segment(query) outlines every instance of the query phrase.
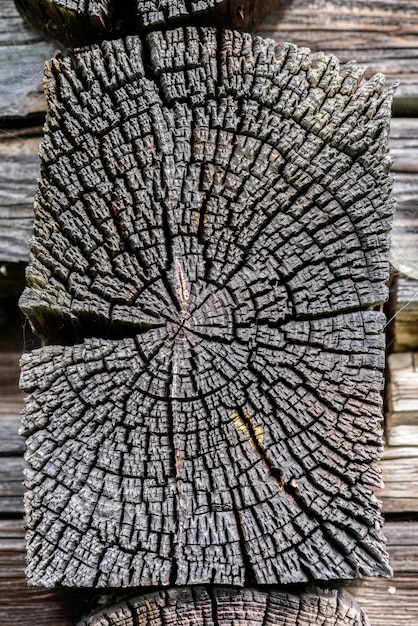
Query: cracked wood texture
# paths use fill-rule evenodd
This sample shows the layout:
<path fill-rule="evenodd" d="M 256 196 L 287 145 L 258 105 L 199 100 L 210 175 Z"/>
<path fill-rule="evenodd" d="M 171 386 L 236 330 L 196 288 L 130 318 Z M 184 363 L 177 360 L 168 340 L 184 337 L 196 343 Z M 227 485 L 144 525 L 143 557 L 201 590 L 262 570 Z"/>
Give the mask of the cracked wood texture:
<path fill-rule="evenodd" d="M 243 589 L 194 587 L 170 589 L 132 598 L 118 605 L 103 610 L 79 623 L 78 626 L 128 626 L 152 624 L 154 626 L 173 624 L 180 626 L 191 626 L 203 624 L 207 626 L 226 626 L 242 624 L 249 626 L 335 626 L 370 626 L 367 617 L 349 594 L 317 589 L 297 595 L 280 592 Z"/>
<path fill-rule="evenodd" d="M 393 89 L 385 90 L 382 76 L 362 82 L 362 69 L 353 64 L 339 68 L 336 59 L 299 48 L 232 32 L 190 27 L 109 42 L 55 58 L 47 70 L 48 118 L 41 150 L 42 170 L 37 194 L 28 284 L 20 304 L 34 326 L 51 344 L 23 356 L 21 384 L 27 395 L 22 431 L 27 443 L 26 502 L 29 582 L 33 585 L 102 586 L 281 583 L 390 574 L 381 526 L 380 506 L 371 489 L 381 481 L 376 463 L 382 452 L 381 430 L 385 316 L 374 308 L 387 298 L 388 257 L 387 235 L 392 215 L 386 144 Z"/>
<path fill-rule="evenodd" d="M 278 6 L 282 0 L 123 0 L 48 0 L 41 2 L 37 0 L 15 0 L 16 5 L 24 18 L 38 31 L 48 38 L 71 47 L 80 46 L 97 42 L 105 38 L 113 38 L 146 31 L 181 25 L 193 24 L 238 29 L 244 31 L 251 30 L 274 7 Z"/>

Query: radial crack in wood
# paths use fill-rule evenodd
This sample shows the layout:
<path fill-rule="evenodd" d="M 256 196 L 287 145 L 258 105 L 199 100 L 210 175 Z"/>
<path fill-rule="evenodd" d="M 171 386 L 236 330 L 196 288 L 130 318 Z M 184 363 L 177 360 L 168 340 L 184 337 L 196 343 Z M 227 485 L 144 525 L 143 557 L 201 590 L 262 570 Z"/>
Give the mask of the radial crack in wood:
<path fill-rule="evenodd" d="M 387 233 L 393 213 L 386 147 L 392 90 L 384 90 L 382 76 L 362 83 L 362 71 L 354 64 L 339 69 L 336 59 L 298 48 L 228 31 L 189 28 L 149 34 L 145 44 L 134 36 L 54 59 L 47 71 L 48 120 L 41 149 L 42 173 L 36 200 L 34 235 L 22 307 L 35 327 L 53 344 L 23 356 L 21 384 L 27 395 L 23 432 L 27 439 L 27 474 L 28 578 L 35 585 L 125 586 L 214 583 L 241 585 L 248 583 L 270 584 L 390 574 L 381 526 L 380 506 L 369 487 L 380 484 L 381 430 L 385 316 L 372 308 L 387 298 L 388 254 Z"/>
<path fill-rule="evenodd" d="M 244 624 L 248 626 L 334 626 L 370 626 L 367 618 L 356 602 L 348 593 L 316 589 L 296 595 L 276 591 L 264 592 L 259 590 L 222 588 L 207 589 L 203 587 L 178 588 L 135 597 L 115 606 L 104 609 L 80 622 L 78 626 L 133 626 L 139 624 L 153 624 L 153 626 L 163 626 L 167 624 L 176 624 L 180 626 L 194 626 L 201 623 L 207 626 L 228 626 L 232 624 Z"/>
<path fill-rule="evenodd" d="M 147 31 L 182 25 L 216 26 L 224 28 L 232 28 L 244 31 L 250 30 L 268 14 L 273 7 L 279 5 L 282 0 L 123 0 L 47 0 L 15 0 L 16 5 L 22 15 L 33 28 L 48 38 L 70 47 L 81 46 L 98 42 L 105 38 L 114 38 Z"/>

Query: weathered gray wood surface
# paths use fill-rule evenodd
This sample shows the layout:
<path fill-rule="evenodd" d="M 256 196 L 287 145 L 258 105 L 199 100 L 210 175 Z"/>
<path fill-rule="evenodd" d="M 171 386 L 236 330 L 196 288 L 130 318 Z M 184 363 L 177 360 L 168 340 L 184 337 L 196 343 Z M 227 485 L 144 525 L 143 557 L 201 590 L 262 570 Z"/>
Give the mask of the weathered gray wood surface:
<path fill-rule="evenodd" d="M 23 438 L 18 435 L 20 424 L 20 412 L 23 407 L 23 393 L 16 390 L 14 396 L 2 397 L 0 420 L 0 516 L 10 512 L 14 515 L 23 513 L 23 496 L 24 492 L 23 479 L 24 461 L 22 457 L 24 445 Z M 384 487 L 376 490 L 377 497 L 382 500 L 384 513 L 409 513 L 418 516 L 418 455 L 417 448 L 410 446 L 386 447 L 381 463 Z M 17 388 L 19 373 L 16 363 L 10 370 L 14 375 L 14 384 Z M 1 357 L 4 362 L 9 361 L 6 353 Z M 13 353 L 10 357 L 17 356 Z"/>
<path fill-rule="evenodd" d="M 387 418 L 387 436 L 388 444 L 392 446 L 418 445 L 418 353 L 414 352 L 391 353 L 388 362 L 388 392 L 389 400 Z"/>
<path fill-rule="evenodd" d="M 320 50 L 334 54 L 346 63 L 354 59 L 368 67 L 366 75 L 370 76 L 377 72 L 383 72 L 388 78 L 389 83 L 394 80 L 400 80 L 395 105 L 395 111 L 404 116 L 416 111 L 418 92 L 418 12 L 415 0 L 314 0 L 293 0 L 272 10 L 257 32 L 264 37 L 271 37 L 278 41 L 291 41 L 301 46 L 307 46 L 313 51 Z"/>
<path fill-rule="evenodd" d="M 55 46 L 34 35 L 30 28 L 25 26 L 15 7 L 13 0 L 2 0 L 0 10 L 0 118 L 17 118 L 34 117 L 45 112 L 45 103 L 42 92 L 43 63 L 54 53 Z M 5 124 L 3 119 L 2 128 Z"/>
<path fill-rule="evenodd" d="M 15 0 L 19 10 L 30 24 L 48 38 L 72 47 L 90 44 L 109 38 L 121 37 L 132 34 L 181 25 L 218 26 L 224 28 L 231 28 L 249 32 L 272 8 L 280 4 L 282 0 L 136 0 L 132 2 L 120 2 L 116 0 L 53 0 L 43 3 L 36 0 Z"/>
<path fill-rule="evenodd" d="M 396 281 L 396 299 L 394 303 L 394 309 L 391 315 L 390 327 L 391 327 L 393 336 L 391 342 L 393 350 L 397 352 L 403 351 L 418 350 L 418 281 L 407 276 L 399 275 Z M 402 255 L 402 245 L 399 239 L 400 246 L 399 251 Z"/>
<path fill-rule="evenodd" d="M 31 626 L 35 623 L 58 626 L 74 626 L 77 622 L 102 606 L 103 602 L 112 604 L 118 601 L 118 595 L 112 592 L 106 596 L 74 590 L 50 590 L 27 588 L 24 575 L 25 557 L 25 545 L 23 524 L 20 520 L 0 520 L 0 618 L 6 626 Z M 371 578 L 358 582 L 344 584 L 367 615 L 372 626 L 417 626 L 418 605 L 417 584 L 418 560 L 418 526 L 416 522 L 387 522 L 385 529 L 388 540 L 388 550 L 396 575 L 391 580 Z"/>
<path fill-rule="evenodd" d="M 13 262 L 28 261 L 28 241 L 32 231 L 33 219 L 33 204 L 39 173 L 39 162 L 38 153 L 41 137 L 39 125 L 18 132 L 10 132 L 0 138 L 0 262 L 8 261 Z M 393 164 L 391 170 L 395 176 L 393 194 L 397 201 L 397 209 L 394 222 L 394 230 L 391 236 L 395 256 L 394 262 L 399 265 L 407 263 L 407 251 L 410 255 L 418 246 L 416 208 L 418 204 L 418 118 L 395 118 L 391 121 L 389 142 Z M 397 298 L 398 304 L 398 314 L 393 323 L 408 323 L 409 312 L 418 303 L 416 281 L 400 278 Z M 418 328 L 399 327 L 396 334 L 403 345 L 415 347 L 411 342 L 418 341 Z M 401 337 L 406 332 L 405 340 Z M 409 304 L 409 308 L 404 305 Z"/>
<path fill-rule="evenodd" d="M 123 624 L 127 626 L 152 623 L 158 626 L 174 623 L 180 626 L 192 626 L 203 623 L 218 626 L 242 625 L 249 626 L 307 626 L 370 626 L 368 619 L 355 601 L 347 593 L 329 592 L 318 589 L 296 595 L 284 592 L 243 589 L 193 587 L 195 588 L 178 588 L 135 597 L 116 606 L 100 611 L 93 616 L 80 622 L 79 626 L 102 626 Z"/>
<path fill-rule="evenodd" d="M 33 211 L 33 202 L 37 179 L 39 175 L 39 160 L 38 156 L 39 142 L 39 134 L 34 137 L 14 138 L 7 135 L 0 136 L 0 260 L 4 262 L 14 262 L 27 261 L 29 239 L 32 233 Z"/>
<path fill-rule="evenodd" d="M 24 140 L 8 134 L 4 137 L 0 147 L 0 198 L 5 198 L 0 203 L 0 261 L 16 261 L 27 260 L 27 240 L 32 226 L 33 198 L 36 187 L 36 177 L 28 178 L 25 173 L 38 171 L 37 146 L 32 137 L 25 146 Z M 314 9 L 312 4 L 304 0 L 305 9 L 300 8 L 301 0 L 295 0 L 288 6 L 274 12 L 268 22 L 282 25 L 279 33 L 264 26 L 260 32 L 270 36 L 275 35 L 278 41 L 285 39 L 307 44 L 306 37 L 313 37 L 311 44 L 315 43 L 316 31 L 314 27 L 317 20 L 333 31 L 333 19 L 339 19 L 339 36 L 348 47 L 346 54 L 334 48 L 335 39 L 330 36 L 319 40 L 312 48 L 338 52 L 346 61 L 356 57 L 355 41 L 350 30 L 354 18 L 349 5 L 338 3 L 339 9 L 331 3 L 316 3 Z M 415 240 L 411 227 L 407 234 L 402 225 L 406 220 L 412 223 L 418 203 L 418 120 L 414 118 L 394 118 L 391 123 L 390 140 L 391 153 L 394 159 L 392 170 L 395 174 L 394 193 L 398 200 L 398 214 L 395 218 L 395 225 L 399 230 L 399 238 L 405 233 L 413 247 Z M 355 14 L 359 29 L 384 37 L 385 47 L 379 48 L 380 65 L 371 65 L 365 75 L 370 75 L 373 70 L 385 71 L 385 56 L 400 44 L 399 33 L 405 33 L 406 43 L 401 47 L 406 68 L 412 72 L 416 66 L 414 59 L 418 53 L 415 49 L 417 39 L 413 25 L 418 22 L 418 13 L 410 2 L 402 14 L 400 3 L 376 4 L 371 12 L 365 4 L 357 9 Z M 9 20 L 13 22 L 15 29 L 22 30 L 22 21 L 16 14 L 12 0 L 7 0 L 0 8 L 0 24 L 7 33 Z M 2 91 L 3 95 L 13 99 L 15 81 L 17 87 L 22 88 L 22 79 L 19 69 L 19 55 L 14 56 L 16 64 L 10 72 L 14 77 L 13 82 L 4 76 L 1 80 L 8 86 Z M 409 309 L 403 309 L 395 321 L 406 325 L 399 329 L 399 339 L 403 341 L 402 334 L 405 329 L 407 342 L 418 337 L 418 329 L 408 323 Z M 31 39 L 23 53 L 33 61 L 34 68 L 39 67 L 52 53 L 54 47 L 42 51 L 39 56 L 45 53 L 45 57 L 37 58 Z M 402 95 L 407 84 L 403 75 L 395 96 L 395 110 L 403 99 Z M 41 72 L 31 72 L 31 88 L 41 85 Z M 364 51 L 359 51 L 358 59 L 367 65 L 367 46 Z M 32 102 L 32 112 L 46 108 L 42 98 L 35 108 Z M 386 31 L 380 31 L 381 19 L 387 24 Z M 411 86 L 410 94 L 418 93 L 418 87 Z M 33 128 L 25 132 L 32 135 L 40 130 Z M 402 248 L 398 237 L 395 242 L 395 249 Z M 24 168 L 20 170 L 19 163 L 24 157 Z M 401 309 L 405 303 L 401 296 L 399 301 Z M 373 20 L 378 20 L 376 26 L 372 28 Z M 21 102 L 20 96 L 16 95 L 19 106 Z M 391 82 L 390 71 L 387 83 Z M 418 106 L 409 112 L 418 111 Z M 21 204 L 24 197 L 28 201 Z M 304 22 L 304 10 L 307 16 Z M 400 76 L 393 76 L 394 81 Z"/>
<path fill-rule="evenodd" d="M 340 70 L 335 58 L 310 55 L 288 44 L 274 49 L 270 42 L 233 32 L 187 28 L 119 40 L 53 60 L 47 74 L 48 118 L 41 150 L 41 178 L 36 204 L 28 283 L 20 304 L 34 326 L 52 345 L 31 353 L 22 360 L 22 388 L 29 395 L 23 420 L 29 468 L 27 475 L 28 574 L 31 584 L 83 586 L 128 586 L 180 584 L 267 584 L 388 574 L 379 507 L 369 487 L 381 484 L 375 463 L 381 452 L 381 395 L 384 360 L 384 315 L 371 309 L 386 299 L 388 272 L 387 234 L 392 216 L 387 140 L 392 91 L 383 89 L 381 77 L 362 83 L 362 70 L 353 64 Z"/>
<path fill-rule="evenodd" d="M 279 32 L 281 14 L 276 12 L 271 21 L 280 39 L 295 40 L 329 52 L 339 47 L 346 59 L 356 58 L 366 63 L 375 57 L 375 69 L 384 69 L 385 64 L 392 65 L 391 75 L 400 77 L 402 82 L 395 97 L 395 112 L 403 114 L 405 103 L 404 96 L 410 96 L 408 115 L 417 115 L 416 64 L 418 7 L 413 3 L 387 3 L 388 11 L 379 14 L 385 18 L 386 27 L 373 26 L 373 20 L 377 18 L 384 3 L 363 3 L 362 7 L 347 0 L 339 2 L 306 2 L 304 15 L 298 0 L 293 0 L 286 15 L 287 28 Z M 367 613 L 373 626 L 418 626 L 418 562 L 417 558 L 418 532 L 415 523 L 406 520 L 418 518 L 418 448 L 400 447 L 386 450 L 383 462 L 383 476 L 386 486 L 382 492 L 385 512 L 389 519 L 396 519 L 402 514 L 402 521 L 388 521 L 385 527 L 391 561 L 395 571 L 395 578 L 389 581 L 382 579 L 366 579 L 354 585 L 356 598 Z M 27 589 L 24 580 L 24 543 L 22 520 L 9 520 L 0 521 L 0 609 L 1 621 L 4 626 L 31 626 L 35 623 L 62 626 L 74 626 L 78 619 L 94 607 L 89 601 L 100 603 L 101 597 L 87 599 L 77 592 L 66 594 L 62 592 Z M 395 191 L 416 207 L 418 182 L 417 167 L 418 160 L 412 152 L 418 127 L 416 118 L 394 119 L 391 126 L 391 137 L 397 140 L 395 159 Z M 418 319 L 415 304 L 417 282 L 400 278 L 398 309 L 409 303 L 409 307 L 399 312 L 393 323 L 395 330 L 395 342 L 399 336 L 398 349 L 409 350 L 418 336 Z M 23 337 L 9 332 L 9 325 L 0 329 L 0 344 L 7 338 L 8 350 L 22 350 Z M 6 79 L 6 86 L 2 91 L 3 97 L 11 94 L 9 84 L 20 88 L 19 60 L 15 53 L 9 63 L 15 63 L 13 71 L 9 73 L 13 80 Z M 17 434 L 19 398 L 14 404 L 14 424 L 8 423 L 7 432 L 12 433 L 11 454 L 18 454 Z M 358 40 L 352 31 L 363 32 L 362 47 L 359 55 L 356 50 Z M 12 5 L 11 0 L 3 0 L 0 7 L 0 18 L 4 19 L 3 10 Z M 7 415 L 11 414 L 1 393 L 0 405 Z M 16 500 L 19 509 L 10 515 L 19 516 L 22 501 Z M 8 440 L 3 440 L 2 452 L 7 454 Z M 5 286 L 4 275 L 0 273 L 0 288 Z M 10 348 L 9 334 L 13 335 L 14 347 Z M 26 58 L 34 58 L 32 52 L 25 51 Z M 42 102 L 33 109 L 34 113 L 43 107 Z M 0 239 L 6 231 L 0 227 Z M 0 461 L 0 467 L 4 467 L 4 456 Z M 38 76 L 41 76 L 42 58 Z M 33 111 L 29 106 L 25 113 Z M 10 527 L 19 528 L 18 532 Z"/>

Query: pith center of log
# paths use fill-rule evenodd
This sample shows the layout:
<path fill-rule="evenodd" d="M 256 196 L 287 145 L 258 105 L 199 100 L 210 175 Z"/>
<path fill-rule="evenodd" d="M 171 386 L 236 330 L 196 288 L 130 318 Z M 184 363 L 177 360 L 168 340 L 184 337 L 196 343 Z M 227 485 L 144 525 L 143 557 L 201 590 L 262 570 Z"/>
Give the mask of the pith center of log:
<path fill-rule="evenodd" d="M 199 339 L 205 338 L 207 339 L 231 341 L 234 339 L 233 320 L 233 312 L 236 307 L 232 296 L 227 289 L 220 289 L 215 285 L 205 284 L 203 278 L 190 280 L 190 272 L 197 268 L 186 268 L 184 262 L 176 259 L 174 263 L 174 268 L 169 277 L 169 289 L 172 295 L 172 321 L 168 326 L 170 333 L 182 339 L 187 339 L 193 343 L 199 343 Z M 164 295 L 160 293 L 160 299 L 164 302 Z M 196 335 L 195 339 L 190 335 Z M 173 278 L 170 282 L 171 275 Z"/>

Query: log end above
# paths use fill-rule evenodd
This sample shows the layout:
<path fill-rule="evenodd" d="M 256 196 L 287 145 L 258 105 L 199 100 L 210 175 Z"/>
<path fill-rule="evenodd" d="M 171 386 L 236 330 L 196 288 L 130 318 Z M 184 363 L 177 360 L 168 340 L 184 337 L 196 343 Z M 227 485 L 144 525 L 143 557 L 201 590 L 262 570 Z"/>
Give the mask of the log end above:
<path fill-rule="evenodd" d="M 28 23 L 46 38 L 66 47 L 76 47 L 90 45 L 106 39 L 147 32 L 152 30 L 183 25 L 216 26 L 222 28 L 231 28 L 243 31 L 249 31 L 269 13 L 273 7 L 278 5 L 283 0 L 132 0 L 128 2 L 116 0 L 46 0 L 14 0 L 17 8 Z"/>
<path fill-rule="evenodd" d="M 385 357 L 385 316 L 375 309 L 387 297 L 388 235 L 393 209 L 386 143 L 392 94 L 379 75 L 366 83 L 356 64 L 339 68 L 336 59 L 285 44 L 275 48 L 272 42 L 235 32 L 189 27 L 113 41 L 55 58 L 47 72 L 48 118 L 41 150 L 42 170 L 36 201 L 27 290 L 21 304 L 32 323 L 52 343 L 23 357 L 21 384 L 27 395 L 23 426 L 27 447 L 28 578 L 32 584 L 104 587 L 203 584 L 272 584 L 390 574 L 379 505 L 371 490 L 381 482 L 377 462 L 382 451 L 382 394 Z"/>

